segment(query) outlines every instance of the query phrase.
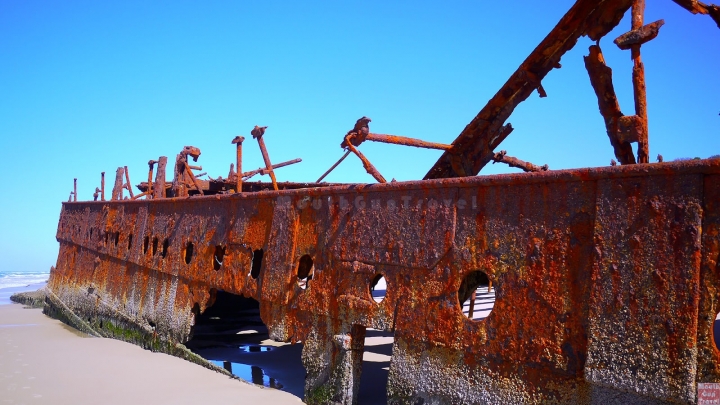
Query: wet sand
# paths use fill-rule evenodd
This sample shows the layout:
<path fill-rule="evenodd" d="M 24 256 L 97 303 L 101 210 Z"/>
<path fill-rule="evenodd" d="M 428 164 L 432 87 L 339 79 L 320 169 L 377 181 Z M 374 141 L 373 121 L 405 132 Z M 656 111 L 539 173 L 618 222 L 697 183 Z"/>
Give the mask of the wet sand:
<path fill-rule="evenodd" d="M 236 380 L 181 359 L 164 354 L 151 352 L 131 344 L 111 339 L 93 338 L 82 335 L 58 321 L 47 317 L 38 309 L 25 309 L 20 304 L 0 305 L 0 404 L 131 404 L 135 403 L 172 404 L 222 404 L 241 403 L 264 404 L 300 404 L 300 398 L 279 390 L 267 389 Z"/>

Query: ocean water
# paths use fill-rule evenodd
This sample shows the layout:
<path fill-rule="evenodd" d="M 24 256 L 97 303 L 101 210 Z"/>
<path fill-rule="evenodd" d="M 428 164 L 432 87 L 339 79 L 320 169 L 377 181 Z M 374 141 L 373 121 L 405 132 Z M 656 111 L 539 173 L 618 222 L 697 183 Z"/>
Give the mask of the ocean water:
<path fill-rule="evenodd" d="M 16 271 L 6 272 L 0 269 L 0 289 L 19 287 L 24 287 L 46 282 L 49 277 L 49 272 L 20 272 Z"/>
<path fill-rule="evenodd" d="M 10 304 L 11 302 L 8 298 L 13 294 L 19 292 L 33 291 L 42 288 L 46 283 L 49 277 L 49 272 L 25 272 L 11 271 L 9 272 L 0 270 L 0 305 Z"/>

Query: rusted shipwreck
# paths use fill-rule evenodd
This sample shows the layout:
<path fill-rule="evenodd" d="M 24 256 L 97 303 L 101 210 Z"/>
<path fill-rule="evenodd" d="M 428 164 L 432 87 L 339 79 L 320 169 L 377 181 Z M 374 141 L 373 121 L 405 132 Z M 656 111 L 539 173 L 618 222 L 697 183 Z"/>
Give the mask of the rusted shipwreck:
<path fill-rule="evenodd" d="M 650 163 L 640 45 L 656 36 L 662 22 L 643 25 L 641 0 L 579 0 L 451 145 L 370 133 L 369 120 L 363 117 L 342 141 L 347 153 L 355 153 L 379 184 L 278 183 L 262 139 L 265 129 L 257 126 L 252 133 L 261 146 L 266 166 L 253 172 L 270 175 L 271 183 L 243 183 L 252 172 L 241 172 L 243 137 L 234 139 L 238 152 L 237 165 L 226 178 L 200 180 L 187 158 L 198 157 L 200 151 L 188 146 L 177 156 L 172 184 L 165 181 L 166 158 L 151 162 L 148 179 L 134 196 L 126 167 L 118 170 L 111 198 L 105 202 L 104 185 L 96 191 L 96 201 L 77 201 L 77 193 L 63 206 L 58 228 L 59 257 L 50 277 L 45 312 L 96 335 L 119 338 L 196 360 L 182 345 L 192 335 L 195 318 L 212 305 L 217 290 L 257 299 L 262 319 L 274 340 L 303 343 L 302 361 L 306 369 L 305 401 L 309 403 L 356 403 L 366 328 L 395 332 L 387 386 L 388 402 L 400 404 L 500 403 L 697 403 L 699 383 L 720 383 L 720 352 L 714 343 L 713 323 L 720 309 L 720 159 Z M 632 30 L 614 42 L 631 51 L 634 62 L 635 115 L 623 115 L 614 94 L 610 69 L 605 65 L 599 45 L 591 46 L 586 65 L 618 164 L 602 168 L 552 171 L 494 151 L 513 128 L 505 122 L 515 107 L 535 91 L 545 96 L 541 81 L 583 34 L 600 41 L 632 7 Z M 444 154 L 421 181 L 388 183 L 357 148 L 367 139 L 443 149 Z M 463 314 L 461 305 L 483 280 L 490 281 L 497 294 L 494 309 L 488 318 L 476 322 Z M 523 168 L 528 173 L 477 177 L 479 170 L 491 160 Z M 675 0 L 693 13 L 709 14 L 720 26 L 720 7 L 695 1 Z M 380 304 L 372 299 L 370 288 L 380 275 L 387 281 L 387 294 Z M 630 146 L 638 142 L 637 157 Z"/>

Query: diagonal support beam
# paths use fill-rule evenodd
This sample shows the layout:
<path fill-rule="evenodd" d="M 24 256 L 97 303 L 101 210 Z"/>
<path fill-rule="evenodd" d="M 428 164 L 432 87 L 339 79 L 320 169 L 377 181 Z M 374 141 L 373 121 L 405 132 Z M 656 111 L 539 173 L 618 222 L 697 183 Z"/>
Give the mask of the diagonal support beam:
<path fill-rule="evenodd" d="M 605 61 L 600 47 L 596 45 L 592 45 L 589 49 L 589 55 L 584 57 L 585 66 L 590 78 L 591 84 L 597 96 L 599 109 L 604 120 L 608 136 L 616 157 L 621 164 L 632 164 L 636 163 L 632 148 L 629 142 L 619 139 L 618 132 L 618 128 L 619 122 L 623 114 L 620 109 L 612 81 L 612 69 L 605 64 Z"/>
<path fill-rule="evenodd" d="M 677 4 L 694 14 L 704 14 L 709 15 L 714 21 L 720 29 L 720 6 L 713 4 L 705 4 L 699 1 L 695 0 L 672 0 Z"/>
<path fill-rule="evenodd" d="M 541 85 L 541 81 L 551 70 L 559 65 L 560 59 L 568 50 L 572 49 L 581 36 L 586 35 L 597 41 L 615 27 L 632 4 L 632 0 L 578 0 L 555 27 L 525 60 L 502 87 L 454 141 L 452 148 L 444 153 L 426 175 L 424 179 L 472 176 L 477 174 L 492 158 L 495 149 L 511 131 L 512 127 L 504 123 L 518 105 L 526 99 Z"/>

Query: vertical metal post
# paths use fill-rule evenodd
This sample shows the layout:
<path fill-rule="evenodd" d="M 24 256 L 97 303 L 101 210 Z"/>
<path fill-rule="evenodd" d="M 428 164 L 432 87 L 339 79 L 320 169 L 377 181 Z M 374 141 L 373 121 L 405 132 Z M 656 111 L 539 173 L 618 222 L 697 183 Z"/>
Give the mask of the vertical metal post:
<path fill-rule="evenodd" d="M 631 46 L 631 55 L 633 62 L 633 70 L 632 75 L 634 94 L 635 111 L 642 124 L 642 130 L 638 137 L 638 163 L 649 163 L 648 125 L 647 120 L 646 87 L 645 83 L 644 66 L 641 59 L 640 44 L 636 44 Z M 644 18 L 645 0 L 635 0 L 632 6 L 632 31 L 642 27 Z"/>
<path fill-rule="evenodd" d="M 153 170 L 154 164 L 158 162 L 154 160 L 151 160 L 148 162 L 149 168 L 147 185 L 146 194 L 146 199 L 151 199 L 153 196 L 153 185 L 152 180 Z"/>
<path fill-rule="evenodd" d="M 101 172 L 101 201 L 105 201 L 105 172 Z"/>
<path fill-rule="evenodd" d="M 474 290 L 471 295 L 470 300 L 468 317 L 469 319 L 473 319 L 474 306 L 476 298 L 476 294 L 477 292 L 478 291 Z"/>
<path fill-rule="evenodd" d="M 76 203 L 77 201 L 77 178 L 74 178 L 74 184 L 73 199 Z"/>
<path fill-rule="evenodd" d="M 153 194 L 153 198 L 165 198 L 166 196 L 165 186 L 166 186 L 165 182 L 167 159 L 165 156 L 161 156 L 158 161 L 158 165 L 155 180 Z"/>
<path fill-rule="evenodd" d="M 231 143 L 236 144 L 236 165 L 237 169 L 236 170 L 236 192 L 241 194 L 242 190 L 242 144 L 245 138 L 241 136 L 236 136 Z"/>
<path fill-rule="evenodd" d="M 119 167 L 116 171 L 116 177 L 111 196 L 111 200 L 123 200 L 123 177 L 124 171 L 123 167 Z"/>

